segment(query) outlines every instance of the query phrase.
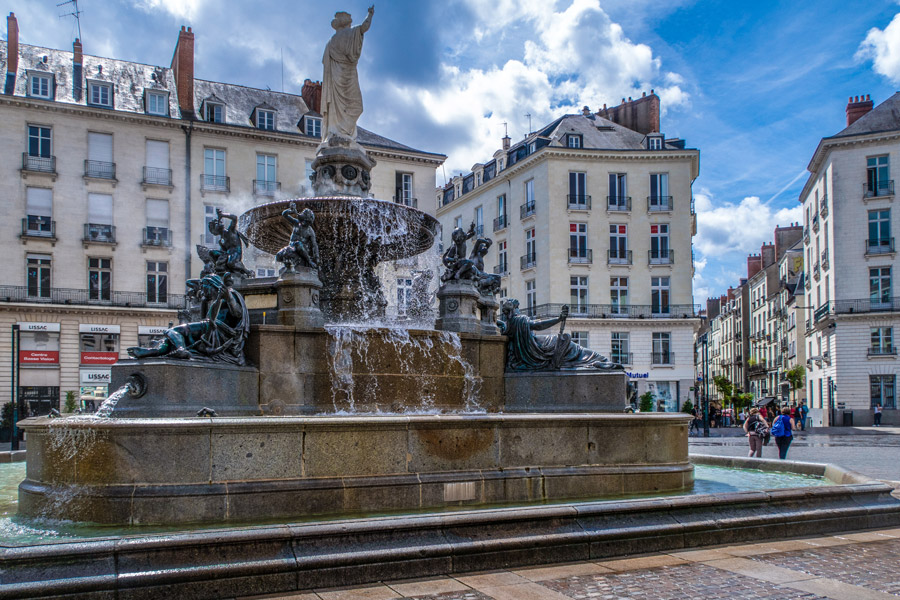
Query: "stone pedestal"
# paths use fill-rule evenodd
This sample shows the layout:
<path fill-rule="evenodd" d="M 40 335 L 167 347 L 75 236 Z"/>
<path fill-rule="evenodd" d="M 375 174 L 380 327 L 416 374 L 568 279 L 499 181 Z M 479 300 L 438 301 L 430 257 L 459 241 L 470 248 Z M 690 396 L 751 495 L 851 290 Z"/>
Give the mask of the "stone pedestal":
<path fill-rule="evenodd" d="M 312 165 L 313 171 L 312 184 L 317 196 L 348 196 L 368 197 L 371 184 L 371 171 L 377 162 L 367 156 L 363 148 L 354 141 L 336 136 L 332 136 L 318 147 L 316 157 Z"/>
<path fill-rule="evenodd" d="M 439 315 L 434 327 L 439 330 L 466 333 L 482 334 L 482 326 L 478 313 L 478 305 L 480 294 L 472 281 L 468 280 L 449 281 L 441 286 L 437 293 L 439 301 Z"/>
<path fill-rule="evenodd" d="M 497 312 L 500 306 L 493 295 L 481 295 L 478 301 L 478 305 L 481 315 L 481 333 L 484 335 L 498 335 L 498 329 L 496 325 L 497 317 Z"/>
<path fill-rule="evenodd" d="M 579 371 L 538 371 L 505 373 L 505 411 L 510 412 L 523 412 L 592 413 L 599 412 L 622 413 L 627 405 L 626 395 L 627 375 L 621 371 L 577 370 Z"/>
<path fill-rule="evenodd" d="M 324 317 L 320 307 L 320 293 L 322 286 L 316 270 L 302 267 L 298 267 L 296 272 L 285 272 L 275 284 L 278 302 L 278 324 L 302 328 L 315 328 L 324 326 Z"/>

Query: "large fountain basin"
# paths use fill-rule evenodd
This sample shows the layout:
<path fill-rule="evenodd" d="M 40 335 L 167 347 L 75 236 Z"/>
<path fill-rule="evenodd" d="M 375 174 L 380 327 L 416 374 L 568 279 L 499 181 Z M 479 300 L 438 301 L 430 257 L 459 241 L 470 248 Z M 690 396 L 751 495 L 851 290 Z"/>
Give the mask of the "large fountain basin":
<path fill-rule="evenodd" d="M 681 490 L 693 482 L 693 470 L 688 460 L 687 415 L 524 414 L 520 415 L 455 415 L 153 419 L 30 419 L 19 424 L 28 434 L 27 478 L 20 486 L 19 515 L 113 524 L 208 523 L 415 510 L 457 506 L 529 502 Z"/>

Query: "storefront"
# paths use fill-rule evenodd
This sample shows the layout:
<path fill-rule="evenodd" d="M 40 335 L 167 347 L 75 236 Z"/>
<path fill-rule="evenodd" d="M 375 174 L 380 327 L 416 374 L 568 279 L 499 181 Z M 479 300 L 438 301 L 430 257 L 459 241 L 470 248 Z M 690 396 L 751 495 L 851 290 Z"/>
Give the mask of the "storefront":
<path fill-rule="evenodd" d="M 19 322 L 19 418 L 46 415 L 53 409 L 59 410 L 60 384 L 59 353 L 60 349 L 60 323 Z"/>
<path fill-rule="evenodd" d="M 108 394 L 108 387 L 110 379 L 110 367 L 119 360 L 120 325 L 82 324 L 79 326 L 80 342 L 80 399 L 82 408 L 88 409 L 99 404 Z"/>
<path fill-rule="evenodd" d="M 151 347 L 163 339 L 167 327 L 161 326 L 138 326 L 138 346 L 143 347 Z"/>
<path fill-rule="evenodd" d="M 626 371 L 630 384 L 636 389 L 632 401 L 637 409 L 640 404 L 640 397 L 647 392 L 651 392 L 654 412 L 678 412 L 681 404 L 679 400 L 681 393 L 680 381 L 668 381 L 651 379 L 651 372 Z"/>

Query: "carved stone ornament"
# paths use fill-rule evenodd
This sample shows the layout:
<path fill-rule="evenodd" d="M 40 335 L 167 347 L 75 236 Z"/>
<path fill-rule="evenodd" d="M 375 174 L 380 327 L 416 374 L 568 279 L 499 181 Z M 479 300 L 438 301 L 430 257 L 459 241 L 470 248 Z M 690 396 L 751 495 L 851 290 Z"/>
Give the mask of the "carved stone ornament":
<path fill-rule="evenodd" d="M 454 299 L 449 299 L 447 302 L 447 310 L 450 312 L 454 312 L 458 309 L 459 305 L 458 301 Z"/>

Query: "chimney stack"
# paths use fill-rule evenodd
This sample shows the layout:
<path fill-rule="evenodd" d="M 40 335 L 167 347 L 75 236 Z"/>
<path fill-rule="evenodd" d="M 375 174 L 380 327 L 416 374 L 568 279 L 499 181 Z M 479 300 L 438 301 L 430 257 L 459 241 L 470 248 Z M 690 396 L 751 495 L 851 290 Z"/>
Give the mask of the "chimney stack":
<path fill-rule="evenodd" d="M 82 96 L 83 86 L 82 82 L 83 78 L 83 59 L 82 44 L 77 37 L 73 45 L 73 96 L 76 101 L 80 101 Z"/>
<path fill-rule="evenodd" d="M 314 82 L 310 79 L 306 79 L 302 87 L 301 96 L 310 111 L 321 113 L 321 106 L 322 82 Z"/>
<path fill-rule="evenodd" d="M 775 248 L 774 244 L 763 244 L 761 248 L 761 253 L 762 267 L 765 268 L 775 263 Z"/>
<path fill-rule="evenodd" d="M 871 101 L 870 96 L 867 94 L 864 96 L 849 97 L 846 109 L 846 122 L 848 127 L 860 118 L 872 110 L 874 105 L 873 101 Z"/>
<path fill-rule="evenodd" d="M 14 13 L 11 11 L 7 19 L 7 29 L 8 33 L 7 40 L 7 70 L 4 93 L 12 95 L 18 66 L 19 52 L 19 33 L 17 21 Z"/>
<path fill-rule="evenodd" d="M 510 148 L 511 143 L 511 139 L 510 136 L 506 135 L 502 138 L 502 147 L 504 151 L 508 151 Z"/>
<path fill-rule="evenodd" d="M 747 259 L 747 279 L 750 279 L 762 269 L 762 257 L 757 255 L 749 255 Z"/>
<path fill-rule="evenodd" d="M 591 116 L 591 112 L 589 107 L 585 105 L 582 110 L 582 115 L 585 117 L 589 117 Z"/>
<path fill-rule="evenodd" d="M 186 28 L 182 26 L 175 49 L 171 66 L 175 79 L 179 106 L 183 119 L 190 119 L 194 117 L 194 100 L 193 96 L 194 70 L 194 35 L 190 27 Z"/>

